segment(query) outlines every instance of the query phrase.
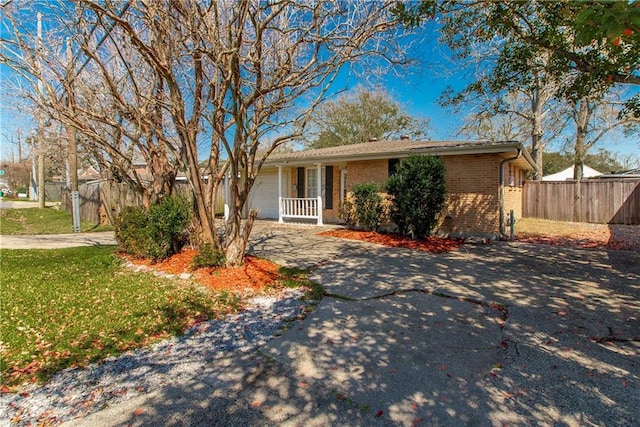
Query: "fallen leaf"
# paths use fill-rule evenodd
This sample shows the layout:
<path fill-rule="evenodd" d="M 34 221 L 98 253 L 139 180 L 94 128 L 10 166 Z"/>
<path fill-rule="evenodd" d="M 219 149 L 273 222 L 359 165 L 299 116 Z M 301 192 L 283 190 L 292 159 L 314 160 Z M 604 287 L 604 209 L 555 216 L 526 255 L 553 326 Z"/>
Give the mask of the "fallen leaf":
<path fill-rule="evenodd" d="M 135 410 L 134 413 L 135 416 L 138 416 L 146 412 L 145 408 L 139 408 Z"/>
<path fill-rule="evenodd" d="M 380 417 L 385 413 L 381 410 L 379 410 L 375 415 L 376 418 Z"/>

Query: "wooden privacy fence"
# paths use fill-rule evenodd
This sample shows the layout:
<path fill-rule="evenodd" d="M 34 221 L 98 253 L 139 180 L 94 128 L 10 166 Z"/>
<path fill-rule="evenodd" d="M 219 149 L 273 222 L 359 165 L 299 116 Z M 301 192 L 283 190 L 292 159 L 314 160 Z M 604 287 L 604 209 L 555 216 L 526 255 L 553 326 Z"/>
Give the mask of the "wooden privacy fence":
<path fill-rule="evenodd" d="M 142 199 L 140 195 L 132 190 L 128 185 L 121 183 L 111 183 L 104 181 L 95 181 L 80 185 L 78 191 L 79 195 L 80 215 L 81 220 L 96 224 L 101 223 L 112 223 L 119 212 L 127 206 L 134 206 L 142 204 Z M 72 212 L 72 205 L 69 188 L 65 188 L 62 194 L 61 204 L 66 211 Z"/>
<path fill-rule="evenodd" d="M 597 179 L 578 181 L 527 181 L 524 186 L 523 201 L 523 217 L 531 217 L 562 221 L 621 224 L 640 224 L 640 179 L 617 179 Z"/>
<path fill-rule="evenodd" d="M 142 196 L 125 183 L 113 183 L 105 181 L 95 181 L 80 185 L 78 190 L 80 206 L 80 217 L 82 221 L 91 222 L 95 224 L 102 223 L 109 223 L 113 224 L 116 217 L 126 206 L 138 206 L 142 205 Z M 72 204 L 69 188 L 64 188 L 61 193 L 61 204 L 64 210 L 68 212 L 72 212 Z M 181 194 L 190 195 L 188 184 L 183 182 L 175 182 L 174 194 Z M 216 209 L 216 213 L 223 213 L 223 188 L 219 188 Z"/>

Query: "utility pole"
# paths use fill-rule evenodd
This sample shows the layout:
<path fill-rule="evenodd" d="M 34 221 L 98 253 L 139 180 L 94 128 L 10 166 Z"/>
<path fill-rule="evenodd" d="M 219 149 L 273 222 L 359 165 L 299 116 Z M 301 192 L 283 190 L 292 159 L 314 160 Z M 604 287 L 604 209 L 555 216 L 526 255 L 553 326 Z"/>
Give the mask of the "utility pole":
<path fill-rule="evenodd" d="M 21 163 L 23 159 L 22 156 L 23 155 L 22 150 L 21 131 L 19 127 L 17 130 L 17 134 L 18 154 L 18 163 Z"/>
<path fill-rule="evenodd" d="M 37 133 L 38 143 L 38 193 L 39 209 L 45 209 L 45 193 L 44 152 L 44 129 L 42 112 L 39 112 L 38 119 L 38 129 Z M 37 12 L 37 33 L 39 48 L 40 51 L 42 44 L 42 16 L 41 12 Z M 42 68 L 41 59 L 39 59 L 40 63 L 38 86 L 39 96 L 43 95 Z"/>
<path fill-rule="evenodd" d="M 80 218 L 79 195 L 78 188 L 77 165 L 77 146 L 76 131 L 74 127 L 70 125 L 67 126 L 69 145 L 69 159 L 71 200 L 72 202 L 73 232 L 81 232 Z M 69 71 L 71 71 L 73 67 L 73 60 L 71 40 L 70 37 L 67 41 L 67 56 L 69 63 Z M 70 80 L 67 89 L 67 101 L 70 112 L 73 112 L 72 91 L 72 81 Z"/>

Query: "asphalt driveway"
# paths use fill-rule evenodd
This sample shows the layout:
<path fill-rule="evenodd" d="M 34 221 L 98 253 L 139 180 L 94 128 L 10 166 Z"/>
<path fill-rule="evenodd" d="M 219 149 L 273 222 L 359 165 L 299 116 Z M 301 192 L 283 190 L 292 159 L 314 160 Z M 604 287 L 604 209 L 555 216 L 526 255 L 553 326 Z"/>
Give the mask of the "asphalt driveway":
<path fill-rule="evenodd" d="M 306 319 L 266 345 L 256 357 L 226 361 L 224 368 L 212 367 L 211 374 L 146 395 L 77 421 L 76 425 L 334 425 L 637 425 L 640 413 L 640 253 L 578 250 L 540 245 L 505 243 L 466 245 L 451 254 L 431 254 L 318 236 L 315 229 L 260 223 L 254 233 L 249 251 L 286 265 L 312 269 L 311 279 L 323 285 L 328 295 Z"/>

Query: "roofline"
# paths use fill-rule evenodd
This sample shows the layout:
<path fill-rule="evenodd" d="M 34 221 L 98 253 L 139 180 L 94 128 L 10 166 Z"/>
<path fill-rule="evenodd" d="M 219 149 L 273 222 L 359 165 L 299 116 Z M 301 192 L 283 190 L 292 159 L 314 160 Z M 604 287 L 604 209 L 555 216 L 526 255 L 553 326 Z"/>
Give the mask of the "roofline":
<path fill-rule="evenodd" d="M 264 166 L 281 166 L 293 164 L 299 165 L 320 163 L 329 161 L 334 162 L 375 160 L 393 157 L 407 157 L 412 154 L 427 154 L 441 156 L 468 154 L 495 154 L 522 151 L 522 156 L 526 161 L 532 170 L 536 171 L 535 162 L 527 150 L 523 147 L 521 143 L 516 141 L 507 141 L 498 143 L 499 145 L 464 146 L 436 147 L 418 147 L 410 149 L 397 150 L 380 153 L 344 154 L 339 154 L 331 156 L 314 156 L 302 158 L 284 159 L 271 159 L 269 158 L 265 161 Z"/>

